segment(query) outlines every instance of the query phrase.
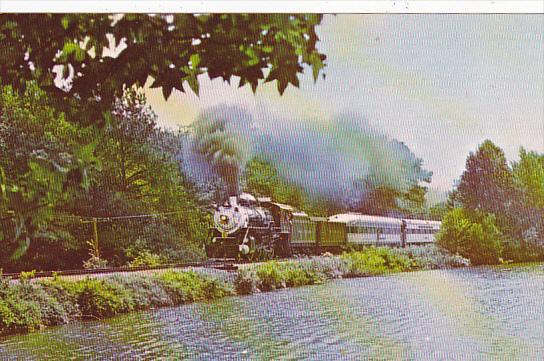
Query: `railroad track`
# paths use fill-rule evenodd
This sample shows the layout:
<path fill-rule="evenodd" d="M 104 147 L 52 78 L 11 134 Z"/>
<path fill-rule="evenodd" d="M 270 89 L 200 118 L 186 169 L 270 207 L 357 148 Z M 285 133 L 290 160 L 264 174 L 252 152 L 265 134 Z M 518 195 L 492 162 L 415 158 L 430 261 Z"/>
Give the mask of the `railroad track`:
<path fill-rule="evenodd" d="M 173 268 L 183 268 L 194 267 L 211 268 L 228 271 L 234 271 L 238 269 L 238 264 L 244 262 L 236 262 L 229 260 L 211 260 L 203 262 L 192 262 L 169 264 L 154 266 L 146 266 L 128 267 L 130 266 L 113 267 L 94 269 L 77 269 L 53 271 L 37 271 L 31 278 L 44 278 L 58 276 L 68 276 L 89 275 L 108 274 L 112 273 L 131 272 L 168 269 Z M 17 273 L 0 273 L 0 278 L 19 279 L 24 272 Z"/>

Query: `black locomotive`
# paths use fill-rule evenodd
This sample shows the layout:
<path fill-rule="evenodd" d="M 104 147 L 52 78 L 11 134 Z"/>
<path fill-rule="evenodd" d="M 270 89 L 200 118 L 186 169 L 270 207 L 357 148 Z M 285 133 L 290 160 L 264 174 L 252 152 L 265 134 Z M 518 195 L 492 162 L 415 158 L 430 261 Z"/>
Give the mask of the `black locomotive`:
<path fill-rule="evenodd" d="M 276 255 L 283 256 L 289 254 L 289 237 L 291 233 L 291 215 L 294 209 L 290 206 L 272 202 L 269 198 L 258 199 L 247 193 L 243 193 L 238 196 L 232 196 L 222 205 L 216 207 L 213 218 L 214 226 L 210 230 L 211 234 L 210 239 L 206 246 L 206 252 L 209 258 L 236 258 L 259 259 L 270 259 Z"/>

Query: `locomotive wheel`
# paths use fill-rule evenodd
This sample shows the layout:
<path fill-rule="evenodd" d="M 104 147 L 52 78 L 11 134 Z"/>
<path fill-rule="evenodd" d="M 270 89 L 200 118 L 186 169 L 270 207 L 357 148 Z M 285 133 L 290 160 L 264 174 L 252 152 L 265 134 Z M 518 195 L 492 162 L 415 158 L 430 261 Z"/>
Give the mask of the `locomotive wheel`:
<path fill-rule="evenodd" d="M 289 242 L 288 238 L 280 236 L 280 238 L 279 236 L 274 244 L 274 252 L 276 256 L 283 257 L 289 257 L 292 255 L 292 251 Z"/>
<path fill-rule="evenodd" d="M 248 258 L 252 261 L 263 261 L 270 260 L 274 258 L 274 248 L 271 244 L 262 242 L 257 242 L 256 244 L 253 252 L 251 252 Z"/>

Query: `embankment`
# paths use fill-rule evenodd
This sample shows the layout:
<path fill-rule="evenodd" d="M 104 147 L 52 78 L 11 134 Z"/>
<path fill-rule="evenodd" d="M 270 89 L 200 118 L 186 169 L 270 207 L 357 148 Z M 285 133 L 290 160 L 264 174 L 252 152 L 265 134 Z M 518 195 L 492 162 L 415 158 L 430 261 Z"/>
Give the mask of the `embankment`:
<path fill-rule="evenodd" d="M 280 262 L 272 261 L 246 266 L 233 273 L 208 269 L 191 269 L 180 271 L 168 271 L 156 274 L 142 275 L 114 275 L 97 278 L 87 278 L 73 281 L 59 277 L 43 280 L 24 278 L 17 282 L 11 282 L 7 279 L 0 279 L 0 335 L 33 331 L 48 326 L 64 324 L 78 320 L 101 319 L 129 312 L 202 301 L 208 301 L 232 295 L 243 295 L 285 288 L 324 283 L 333 279 L 372 276 L 426 269 L 447 268 L 467 266 L 469 262 L 461 257 L 447 254 L 433 247 L 403 249 L 373 248 L 345 253 L 340 256 L 322 256 L 296 259 Z"/>

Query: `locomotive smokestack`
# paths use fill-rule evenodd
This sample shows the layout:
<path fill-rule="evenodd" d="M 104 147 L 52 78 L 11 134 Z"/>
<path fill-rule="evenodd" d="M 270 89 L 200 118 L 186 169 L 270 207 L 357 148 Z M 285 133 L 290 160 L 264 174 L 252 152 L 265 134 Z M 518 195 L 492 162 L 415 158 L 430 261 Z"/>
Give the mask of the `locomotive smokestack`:
<path fill-rule="evenodd" d="M 240 194 L 239 187 L 239 170 L 237 169 L 232 168 L 228 170 L 228 171 L 224 173 L 223 178 L 227 184 L 227 193 L 229 197 L 236 197 Z"/>

